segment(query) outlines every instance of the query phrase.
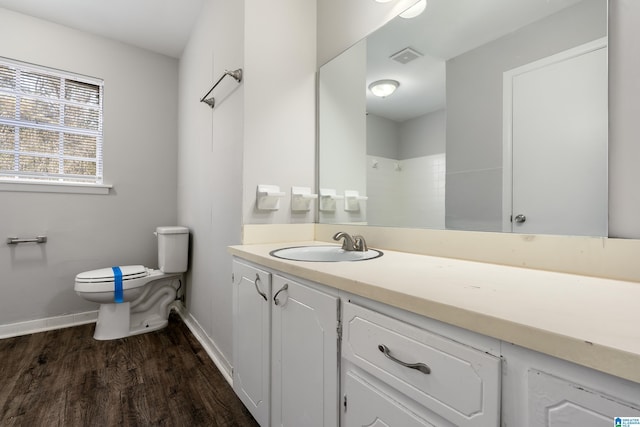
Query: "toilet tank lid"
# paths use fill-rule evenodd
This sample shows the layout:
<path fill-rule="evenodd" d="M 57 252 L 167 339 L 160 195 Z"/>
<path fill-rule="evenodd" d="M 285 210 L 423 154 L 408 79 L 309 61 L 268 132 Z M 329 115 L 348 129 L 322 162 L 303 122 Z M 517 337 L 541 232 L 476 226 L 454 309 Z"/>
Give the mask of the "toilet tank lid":
<path fill-rule="evenodd" d="M 81 282 L 99 282 L 114 281 L 114 274 L 112 266 L 107 268 L 105 268 L 79 273 L 76 277 L 76 281 Z M 143 265 L 130 265 L 128 266 L 119 266 L 122 273 L 123 280 L 126 280 L 144 277 L 148 275 L 148 271 Z"/>
<path fill-rule="evenodd" d="M 156 233 L 159 234 L 188 234 L 189 230 L 187 227 L 181 226 L 161 226 L 156 228 Z"/>

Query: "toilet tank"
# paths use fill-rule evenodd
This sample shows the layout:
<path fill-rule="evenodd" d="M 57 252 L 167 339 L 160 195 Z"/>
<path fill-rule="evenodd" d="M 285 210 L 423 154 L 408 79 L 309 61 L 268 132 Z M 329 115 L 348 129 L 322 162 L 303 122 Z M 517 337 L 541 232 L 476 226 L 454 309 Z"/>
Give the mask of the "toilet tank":
<path fill-rule="evenodd" d="M 187 227 L 177 226 L 164 226 L 156 228 L 156 233 L 158 240 L 158 259 L 159 269 L 165 273 L 181 273 L 187 271 L 188 257 L 188 252 L 189 230 Z"/>

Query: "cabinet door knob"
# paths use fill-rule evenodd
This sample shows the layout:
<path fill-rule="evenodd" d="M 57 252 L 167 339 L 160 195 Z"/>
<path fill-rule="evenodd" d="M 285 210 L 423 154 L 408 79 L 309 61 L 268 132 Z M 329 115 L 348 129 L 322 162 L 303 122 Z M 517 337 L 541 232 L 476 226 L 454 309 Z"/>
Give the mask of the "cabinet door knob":
<path fill-rule="evenodd" d="M 422 363 L 407 363 L 400 360 L 392 356 L 388 347 L 383 344 L 379 344 L 378 348 L 385 356 L 394 362 L 408 368 L 417 370 L 425 374 L 431 374 L 431 369 L 426 364 Z"/>
<path fill-rule="evenodd" d="M 264 300 L 267 301 L 267 297 L 265 293 L 261 291 L 259 287 L 258 282 L 260 282 L 260 278 L 258 274 L 256 274 L 256 278 L 254 281 L 255 288 L 259 295 L 261 295 Z"/>
<path fill-rule="evenodd" d="M 280 302 L 277 298 L 279 294 L 283 291 L 288 290 L 288 284 L 285 284 L 282 288 L 277 291 L 273 298 L 275 305 L 279 305 L 280 303 Z"/>

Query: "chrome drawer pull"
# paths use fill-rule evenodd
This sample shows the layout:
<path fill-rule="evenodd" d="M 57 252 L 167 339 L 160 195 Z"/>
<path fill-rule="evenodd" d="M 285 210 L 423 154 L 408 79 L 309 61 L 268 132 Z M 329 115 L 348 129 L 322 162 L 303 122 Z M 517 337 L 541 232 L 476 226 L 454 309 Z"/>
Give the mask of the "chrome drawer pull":
<path fill-rule="evenodd" d="M 262 296 L 265 301 L 267 301 L 267 297 L 265 293 L 261 291 L 258 285 L 258 283 L 260 280 L 259 276 L 260 275 L 256 274 L 256 279 L 254 280 L 254 284 L 257 292 Z"/>
<path fill-rule="evenodd" d="M 281 289 L 277 291 L 273 298 L 275 305 L 279 305 L 280 303 L 280 302 L 277 298 L 279 294 L 283 291 L 288 290 L 288 284 L 285 284 Z"/>
<path fill-rule="evenodd" d="M 383 344 L 379 344 L 378 348 L 386 357 L 395 362 L 403 366 L 411 369 L 415 369 L 425 374 L 430 374 L 431 370 L 426 364 L 422 363 L 407 363 L 395 358 L 391 355 L 388 347 Z"/>

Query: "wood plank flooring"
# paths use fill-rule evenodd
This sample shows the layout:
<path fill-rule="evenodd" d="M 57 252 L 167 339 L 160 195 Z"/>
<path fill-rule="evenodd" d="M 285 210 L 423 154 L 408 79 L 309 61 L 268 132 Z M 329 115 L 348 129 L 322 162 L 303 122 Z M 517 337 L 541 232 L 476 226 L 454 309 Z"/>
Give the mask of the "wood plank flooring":
<path fill-rule="evenodd" d="M 171 313 L 168 327 L 159 331 L 111 341 L 97 341 L 93 339 L 93 324 L 0 340 L 0 426 L 9 426 L 258 426 L 255 421 L 177 314 Z"/>

